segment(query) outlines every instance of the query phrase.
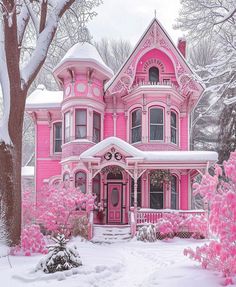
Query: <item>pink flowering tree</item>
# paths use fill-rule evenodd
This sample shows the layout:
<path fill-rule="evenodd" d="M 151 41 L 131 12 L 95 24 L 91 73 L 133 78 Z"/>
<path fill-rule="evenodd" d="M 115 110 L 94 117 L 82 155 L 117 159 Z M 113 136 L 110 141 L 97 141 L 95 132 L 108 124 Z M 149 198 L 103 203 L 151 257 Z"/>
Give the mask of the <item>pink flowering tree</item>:
<path fill-rule="evenodd" d="M 185 249 L 184 254 L 195 260 L 199 261 L 202 265 L 203 268 L 206 268 L 219 271 L 223 274 L 224 278 L 223 286 L 233 284 L 233 278 L 236 274 L 236 171 L 236 153 L 232 153 L 230 159 L 223 164 L 223 171 L 217 164 L 215 167 L 215 172 L 213 176 L 208 173 L 203 175 L 201 183 L 194 186 L 196 192 L 200 193 L 209 204 L 210 211 L 209 220 L 210 230 L 214 238 L 210 243 L 198 248 L 195 250 L 189 249 Z"/>

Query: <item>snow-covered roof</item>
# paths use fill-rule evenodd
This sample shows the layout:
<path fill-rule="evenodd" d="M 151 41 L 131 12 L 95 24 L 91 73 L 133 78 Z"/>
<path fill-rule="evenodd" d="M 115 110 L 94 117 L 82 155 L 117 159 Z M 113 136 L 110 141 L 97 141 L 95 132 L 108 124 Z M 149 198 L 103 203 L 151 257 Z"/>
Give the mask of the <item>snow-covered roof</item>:
<path fill-rule="evenodd" d="M 34 170 L 35 170 L 34 166 L 23 166 L 21 170 L 21 175 L 24 177 L 34 177 Z"/>
<path fill-rule="evenodd" d="M 116 146 L 135 158 L 151 162 L 176 162 L 180 163 L 199 162 L 214 162 L 218 160 L 218 155 L 216 152 L 208 151 L 142 151 L 133 146 L 119 138 L 115 137 L 109 137 L 82 153 L 80 157 L 81 159 L 85 159 L 94 157 L 98 152 L 102 151 L 110 146 Z"/>
<path fill-rule="evenodd" d="M 55 68 L 54 70 L 55 70 L 60 66 L 66 62 L 71 61 L 78 61 L 82 62 L 89 61 L 94 63 L 103 68 L 110 76 L 110 78 L 114 74 L 112 70 L 105 64 L 96 48 L 96 47 L 89 43 L 85 42 L 83 43 L 79 42 L 69 49 L 65 55 L 59 63 Z"/>
<path fill-rule="evenodd" d="M 27 97 L 26 102 L 26 109 L 39 108 L 59 108 L 63 99 L 63 92 L 61 91 L 48 91 L 44 85 L 40 85 Z"/>

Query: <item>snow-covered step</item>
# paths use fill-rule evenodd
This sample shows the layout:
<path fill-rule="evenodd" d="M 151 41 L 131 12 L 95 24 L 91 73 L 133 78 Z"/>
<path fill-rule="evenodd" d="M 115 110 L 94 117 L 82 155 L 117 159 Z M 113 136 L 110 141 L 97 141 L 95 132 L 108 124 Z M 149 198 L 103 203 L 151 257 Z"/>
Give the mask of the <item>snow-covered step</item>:
<path fill-rule="evenodd" d="M 93 235 L 92 242 L 97 243 L 112 243 L 126 241 L 131 239 L 131 233 L 130 226 L 128 225 L 123 226 L 111 225 L 94 225 L 93 231 Z"/>

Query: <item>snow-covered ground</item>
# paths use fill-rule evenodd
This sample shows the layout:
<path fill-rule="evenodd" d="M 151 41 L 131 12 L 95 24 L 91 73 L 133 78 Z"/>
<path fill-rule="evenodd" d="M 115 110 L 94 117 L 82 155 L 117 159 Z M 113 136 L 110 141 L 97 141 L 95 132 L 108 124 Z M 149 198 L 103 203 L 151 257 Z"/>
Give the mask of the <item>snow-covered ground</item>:
<path fill-rule="evenodd" d="M 40 286 L 55 287 L 122 287 L 151 287 L 155 286 L 168 287 L 197 287 L 201 286 L 208 287 L 214 287 L 219 286 L 222 279 L 219 275 L 214 272 L 201 269 L 198 263 L 192 261 L 183 255 L 183 249 L 186 247 L 195 247 L 205 242 L 191 239 L 174 239 L 166 242 L 162 241 L 158 241 L 154 243 L 145 243 L 134 240 L 124 243 L 104 244 L 102 245 L 89 242 L 81 242 L 77 239 L 73 242 L 78 246 L 83 265 L 74 271 L 68 271 L 64 273 L 65 277 L 58 276 L 57 273 L 48 275 L 40 272 L 36 273 L 32 271 L 43 255 L 27 257 L 16 256 L 9 258 L 13 268 L 10 268 L 6 257 L 0 259 L 0 285 L 5 287 L 32 286 L 36 287 Z"/>

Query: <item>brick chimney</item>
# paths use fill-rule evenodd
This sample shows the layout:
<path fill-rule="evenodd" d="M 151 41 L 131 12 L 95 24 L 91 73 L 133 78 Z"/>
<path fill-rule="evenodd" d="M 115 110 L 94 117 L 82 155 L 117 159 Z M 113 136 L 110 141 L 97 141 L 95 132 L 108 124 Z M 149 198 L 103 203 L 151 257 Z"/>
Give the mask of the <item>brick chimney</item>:
<path fill-rule="evenodd" d="M 183 56 L 185 59 L 186 57 L 186 39 L 182 38 L 180 38 L 179 40 L 178 38 L 178 43 L 177 47 L 180 52 Z"/>

